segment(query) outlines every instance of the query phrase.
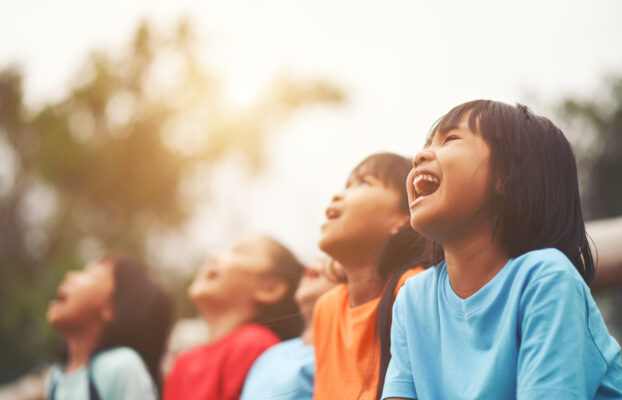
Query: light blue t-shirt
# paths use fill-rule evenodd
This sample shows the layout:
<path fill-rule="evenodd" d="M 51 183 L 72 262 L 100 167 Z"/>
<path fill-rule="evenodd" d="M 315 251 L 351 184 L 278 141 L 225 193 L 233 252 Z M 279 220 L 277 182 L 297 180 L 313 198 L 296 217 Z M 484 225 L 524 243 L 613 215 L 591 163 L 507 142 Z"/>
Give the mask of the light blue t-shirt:
<path fill-rule="evenodd" d="M 240 400 L 260 400 L 264 399 L 285 400 L 299 400 L 312 399 L 313 393 L 313 382 L 315 370 L 314 350 L 312 346 L 303 344 L 302 338 L 294 338 L 273 346 L 267 350 L 255 361 L 246 378 Z"/>
<path fill-rule="evenodd" d="M 158 399 L 157 389 L 141 357 L 133 349 L 126 347 L 117 347 L 97 354 L 91 362 L 91 372 L 94 383 L 101 400 L 154 400 Z M 55 384 L 55 400 L 89 400 L 88 374 L 87 366 L 65 373 L 61 365 L 56 365 L 51 368 L 46 386 L 46 399 L 49 395 L 51 387 Z"/>
<path fill-rule="evenodd" d="M 619 344 L 610 336 L 588 288 L 572 263 L 556 248 L 529 252 L 508 262 L 491 281 L 470 297 L 461 300 L 452 289 L 444 262 L 408 280 L 398 294 L 393 310 L 391 360 L 386 376 L 383 398 L 456 399 L 565 399 L 622 399 L 622 363 Z"/>

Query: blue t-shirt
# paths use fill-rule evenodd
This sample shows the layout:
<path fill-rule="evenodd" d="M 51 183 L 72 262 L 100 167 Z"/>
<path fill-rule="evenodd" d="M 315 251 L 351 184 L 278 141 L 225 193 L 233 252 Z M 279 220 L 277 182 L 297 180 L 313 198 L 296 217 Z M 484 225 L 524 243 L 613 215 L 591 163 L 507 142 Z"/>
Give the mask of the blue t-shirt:
<path fill-rule="evenodd" d="M 295 400 L 312 399 L 313 391 L 313 381 L 315 369 L 313 346 L 303 344 L 302 338 L 294 338 L 273 346 L 267 350 L 255 361 L 246 378 L 240 400 L 260 400 L 265 399 L 284 400 L 288 399 Z"/>
<path fill-rule="evenodd" d="M 383 398 L 458 399 L 622 399 L 622 363 L 619 344 L 610 336 L 588 288 L 572 263 L 556 248 L 528 252 L 515 259 L 510 259 L 494 278 L 466 300 L 458 297 L 452 289 L 444 262 L 408 280 L 398 295 L 393 310 L 391 360 L 386 376 Z"/>
<path fill-rule="evenodd" d="M 90 363 L 92 380 L 101 400 L 154 400 L 158 399 L 157 389 L 141 357 L 132 349 L 128 347 L 117 347 L 97 354 Z M 89 399 L 89 387 L 87 365 L 65 374 L 61 365 L 56 365 L 51 368 L 46 385 L 46 396 L 49 396 L 52 385 L 55 385 L 54 398 L 58 400 L 82 400 Z"/>

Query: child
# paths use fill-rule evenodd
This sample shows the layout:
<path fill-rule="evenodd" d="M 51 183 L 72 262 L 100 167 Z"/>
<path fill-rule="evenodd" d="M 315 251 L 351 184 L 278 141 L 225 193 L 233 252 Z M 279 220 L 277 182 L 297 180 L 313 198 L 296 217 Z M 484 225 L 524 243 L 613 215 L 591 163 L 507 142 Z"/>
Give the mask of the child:
<path fill-rule="evenodd" d="M 417 268 L 420 249 L 409 244 L 420 237 L 408 226 L 409 216 L 407 199 L 404 182 L 410 169 L 410 160 L 390 153 L 373 154 L 361 162 L 351 173 L 344 191 L 334 196 L 326 212 L 327 220 L 323 226 L 319 245 L 321 249 L 340 264 L 348 282 L 338 286 L 319 299 L 314 314 L 313 327 L 314 345 L 316 357 L 315 399 L 375 399 L 379 375 L 379 344 L 375 335 L 377 307 L 384 289 L 392 303 L 395 289 L 400 287 L 406 278 L 419 272 L 422 268 Z M 385 288 L 387 281 L 395 270 L 403 267 L 410 270 L 402 276 L 403 268 L 391 287 Z M 405 241 L 409 246 L 401 246 Z"/>
<path fill-rule="evenodd" d="M 69 272 L 58 288 L 57 298 L 51 302 L 47 314 L 48 322 L 65 337 L 67 354 L 63 363 L 52 368 L 49 375 L 47 395 L 49 399 L 156 399 L 159 382 L 159 365 L 173 316 L 173 305 L 169 295 L 147 276 L 145 268 L 137 261 L 126 257 L 107 256 L 89 264 L 83 270 Z"/>
<path fill-rule="evenodd" d="M 622 365 L 619 346 L 609 334 L 587 286 L 595 272 L 582 217 L 575 159 L 570 145 L 561 131 L 546 118 L 535 115 L 525 107 L 480 100 L 463 104 L 453 109 L 436 124 L 423 151 L 415 156 L 407 184 L 411 213 L 410 226 L 444 246 L 444 261 L 407 282 L 394 303 L 391 352 L 393 356 L 387 372 L 383 398 L 426 399 L 622 399 Z"/>
<path fill-rule="evenodd" d="M 315 303 L 319 297 L 344 279 L 329 272 L 329 259 L 321 256 L 311 267 L 307 267 L 295 294 L 295 298 L 305 323 L 305 329 L 300 337 L 288 340 L 272 347 L 262 354 L 254 363 L 246 379 L 241 400 L 270 400 L 274 399 L 287 400 L 311 400 L 313 393 L 313 384 L 315 368 L 314 351 L 312 345 L 312 330 L 310 324 Z"/>
<path fill-rule="evenodd" d="M 208 343 L 186 352 L 177 358 L 165 382 L 164 399 L 169 400 L 178 399 L 189 400 L 193 399 L 228 400 L 239 398 L 246 375 L 256 358 L 268 348 L 282 340 L 294 338 L 302 332 L 302 322 L 293 296 L 304 268 L 289 250 L 275 240 L 264 236 L 244 236 L 235 241 L 228 249 L 209 260 L 199 272 L 188 291 L 190 297 L 207 323 L 209 331 Z"/>

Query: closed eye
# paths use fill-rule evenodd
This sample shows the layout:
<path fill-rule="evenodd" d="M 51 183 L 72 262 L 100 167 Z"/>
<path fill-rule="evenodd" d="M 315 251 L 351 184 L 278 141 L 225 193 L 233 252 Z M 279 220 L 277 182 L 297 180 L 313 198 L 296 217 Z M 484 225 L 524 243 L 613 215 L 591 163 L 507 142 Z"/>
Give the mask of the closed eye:
<path fill-rule="evenodd" d="M 445 144 L 451 141 L 460 139 L 461 138 L 455 135 L 449 135 L 445 137 L 443 144 Z"/>
<path fill-rule="evenodd" d="M 373 183 L 372 179 L 367 175 L 363 175 L 365 176 L 360 176 L 351 178 L 346 185 L 346 189 L 353 187 L 367 186 L 371 186 Z"/>

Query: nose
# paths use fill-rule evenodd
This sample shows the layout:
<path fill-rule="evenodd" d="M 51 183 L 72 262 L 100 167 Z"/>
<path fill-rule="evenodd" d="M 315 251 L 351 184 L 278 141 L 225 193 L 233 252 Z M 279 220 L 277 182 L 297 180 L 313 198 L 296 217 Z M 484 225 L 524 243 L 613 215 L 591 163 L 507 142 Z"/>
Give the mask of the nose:
<path fill-rule="evenodd" d="M 314 268 L 307 267 L 304 271 L 304 276 L 308 278 L 315 278 L 319 277 L 320 273 L 318 269 Z"/>
<path fill-rule="evenodd" d="M 214 268 L 218 263 L 219 258 L 221 257 L 221 253 L 213 253 L 208 255 L 203 264 L 203 268 L 207 269 L 210 268 Z"/>
<path fill-rule="evenodd" d="M 343 192 L 339 192 L 332 196 L 331 201 L 331 203 L 334 203 L 343 199 Z"/>
<path fill-rule="evenodd" d="M 416 167 L 420 165 L 431 160 L 434 156 L 433 152 L 429 149 L 424 149 L 417 153 L 413 159 L 413 168 L 418 168 Z"/>

